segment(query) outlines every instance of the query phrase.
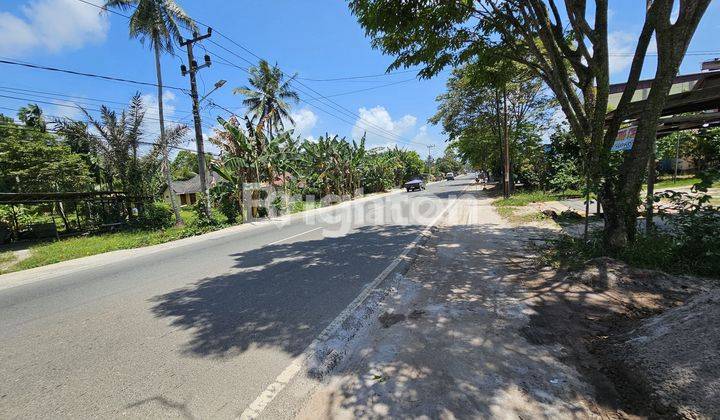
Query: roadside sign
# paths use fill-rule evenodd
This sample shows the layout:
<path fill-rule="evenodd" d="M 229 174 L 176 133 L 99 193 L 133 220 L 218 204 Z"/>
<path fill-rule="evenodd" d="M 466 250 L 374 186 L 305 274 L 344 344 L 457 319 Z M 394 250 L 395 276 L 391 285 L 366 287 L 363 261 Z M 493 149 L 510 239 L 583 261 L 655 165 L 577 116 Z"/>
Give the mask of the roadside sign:
<path fill-rule="evenodd" d="M 619 130 L 615 141 L 611 149 L 613 151 L 626 151 L 631 149 L 633 145 L 637 130 L 637 126 L 632 126 Z"/>

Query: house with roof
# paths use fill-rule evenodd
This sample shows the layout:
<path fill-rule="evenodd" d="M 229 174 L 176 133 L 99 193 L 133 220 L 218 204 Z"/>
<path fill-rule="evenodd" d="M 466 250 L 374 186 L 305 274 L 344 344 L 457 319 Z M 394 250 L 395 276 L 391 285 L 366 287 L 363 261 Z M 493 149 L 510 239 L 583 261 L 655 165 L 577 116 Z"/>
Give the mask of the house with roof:
<path fill-rule="evenodd" d="M 195 204 L 201 192 L 202 192 L 199 173 L 195 175 L 195 176 L 187 180 L 173 181 L 169 189 L 166 185 L 162 192 L 163 199 L 170 204 L 170 193 L 175 194 L 177 202 L 182 206 Z M 216 172 L 210 172 L 207 180 L 209 189 L 211 188 L 218 182 L 222 180 Z"/>

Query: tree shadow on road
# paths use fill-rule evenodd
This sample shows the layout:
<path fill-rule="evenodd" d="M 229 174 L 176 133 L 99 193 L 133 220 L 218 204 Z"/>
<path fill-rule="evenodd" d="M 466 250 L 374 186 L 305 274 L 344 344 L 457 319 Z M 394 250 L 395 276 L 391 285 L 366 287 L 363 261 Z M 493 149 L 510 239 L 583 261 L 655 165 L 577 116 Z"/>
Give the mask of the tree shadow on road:
<path fill-rule="evenodd" d="M 529 264 L 527 246 L 529 238 L 541 238 L 550 233 L 547 229 L 532 227 L 513 228 L 491 224 L 444 227 L 438 230 L 443 241 L 429 243 L 420 250 L 416 261 L 423 261 L 411 267 L 397 291 L 388 299 L 390 308 L 400 321 L 385 327 L 377 326 L 370 339 L 352 352 L 356 357 L 346 362 L 346 368 L 333 374 L 338 385 L 314 397 L 303 414 L 307 418 L 351 417 L 356 418 L 476 418 L 505 417 L 513 413 L 522 418 L 553 417 L 582 417 L 591 411 L 588 400 L 592 400 L 592 388 L 583 382 L 571 368 L 563 363 L 557 349 L 541 347 L 527 341 L 521 331 L 528 321 L 522 279 L 536 268 Z"/>
<path fill-rule="evenodd" d="M 154 297 L 152 311 L 157 317 L 170 318 L 172 326 L 192 331 L 192 339 L 185 348 L 186 355 L 205 357 L 233 357 L 252 347 L 276 347 L 293 356 L 299 355 L 318 333 L 357 296 L 362 288 L 384 269 L 397 254 L 418 235 L 420 226 L 376 226 L 362 227 L 342 237 L 277 244 L 233 255 L 236 261 L 233 271 L 225 275 L 203 279 L 191 285 Z"/>

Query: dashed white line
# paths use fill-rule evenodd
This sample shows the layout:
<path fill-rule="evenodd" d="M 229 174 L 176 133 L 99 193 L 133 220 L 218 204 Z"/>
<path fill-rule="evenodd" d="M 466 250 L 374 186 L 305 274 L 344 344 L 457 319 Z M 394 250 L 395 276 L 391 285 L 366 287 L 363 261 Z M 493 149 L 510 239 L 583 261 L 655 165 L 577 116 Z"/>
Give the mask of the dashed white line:
<path fill-rule="evenodd" d="M 323 227 L 319 227 L 301 233 L 284 238 L 267 244 L 264 246 L 268 246 L 276 244 L 307 234 L 318 230 L 323 229 Z"/>

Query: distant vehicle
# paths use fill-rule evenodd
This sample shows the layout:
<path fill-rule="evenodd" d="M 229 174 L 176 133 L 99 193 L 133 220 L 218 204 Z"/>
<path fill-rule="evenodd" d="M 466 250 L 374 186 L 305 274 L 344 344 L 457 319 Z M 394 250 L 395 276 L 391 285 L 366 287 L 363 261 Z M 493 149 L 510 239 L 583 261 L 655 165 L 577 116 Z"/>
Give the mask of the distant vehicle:
<path fill-rule="evenodd" d="M 448 172 L 446 175 L 446 180 L 450 181 L 455 179 L 455 176 L 453 172 Z"/>
<path fill-rule="evenodd" d="M 418 178 L 419 179 L 414 179 L 404 184 L 404 186 L 408 192 L 419 190 L 424 190 L 425 188 L 424 182 L 423 180 Z"/>

